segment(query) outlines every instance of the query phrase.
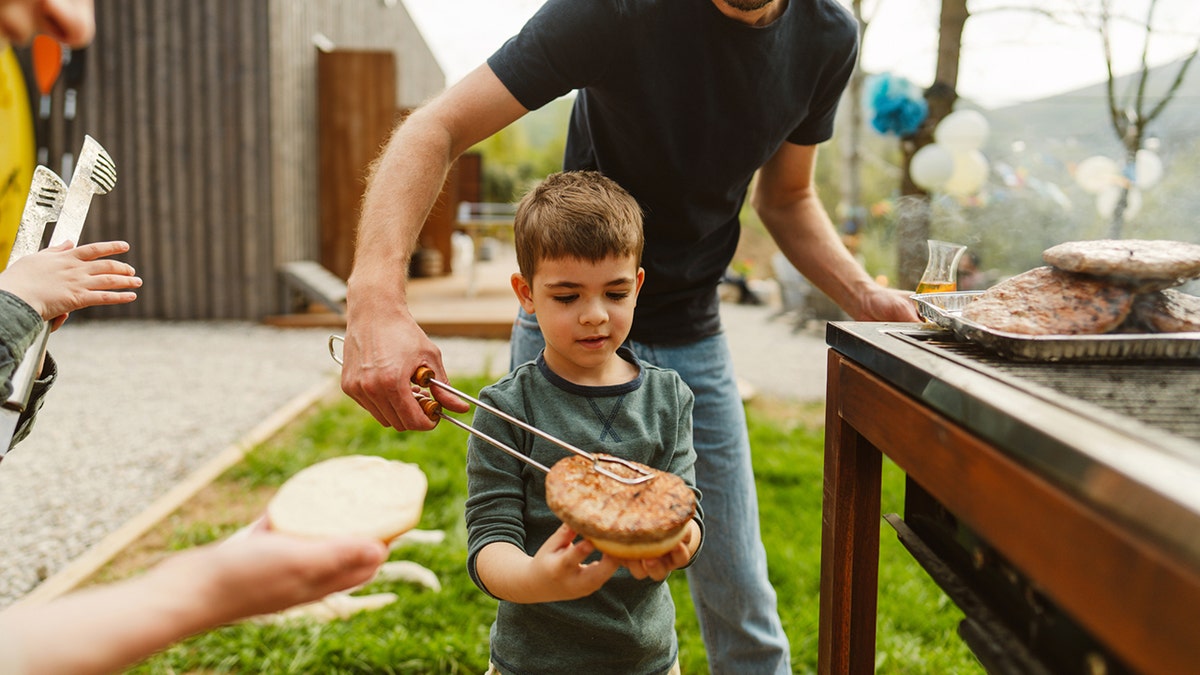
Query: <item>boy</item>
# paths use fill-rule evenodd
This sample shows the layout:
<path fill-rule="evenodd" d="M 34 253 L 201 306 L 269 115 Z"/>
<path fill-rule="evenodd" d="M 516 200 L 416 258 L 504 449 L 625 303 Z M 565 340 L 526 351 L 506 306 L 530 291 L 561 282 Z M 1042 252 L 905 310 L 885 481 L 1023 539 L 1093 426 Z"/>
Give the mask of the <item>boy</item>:
<path fill-rule="evenodd" d="M 525 312 L 536 313 L 547 343 L 540 355 L 481 392 L 481 399 L 583 449 L 615 455 L 680 475 L 694 490 L 695 452 L 691 443 L 693 395 L 676 373 L 642 363 L 623 345 L 645 274 L 639 263 L 643 244 L 641 209 L 635 200 L 614 182 L 593 171 L 555 173 L 521 199 L 514 228 L 519 269 L 511 284 Z M 468 570 L 478 587 L 501 601 L 491 632 L 491 671 L 497 673 L 602 672 L 636 674 L 678 673 L 673 601 L 664 581 L 670 572 L 688 565 L 701 545 L 702 531 L 699 508 L 682 542 L 668 554 L 653 560 L 619 560 L 607 555 L 593 557 L 594 547 L 559 522 L 544 502 L 545 475 L 472 436 L 468 456 Z M 565 451 L 484 411 L 478 411 L 473 426 L 549 467 L 565 456 Z"/>

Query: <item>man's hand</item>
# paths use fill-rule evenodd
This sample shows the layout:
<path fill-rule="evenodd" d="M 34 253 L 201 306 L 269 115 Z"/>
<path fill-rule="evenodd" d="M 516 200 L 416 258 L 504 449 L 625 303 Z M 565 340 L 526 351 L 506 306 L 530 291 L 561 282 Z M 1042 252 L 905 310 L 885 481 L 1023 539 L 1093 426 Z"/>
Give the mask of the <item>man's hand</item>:
<path fill-rule="evenodd" d="M 913 292 L 896 289 L 891 289 L 876 285 L 861 297 L 860 311 L 854 318 L 860 321 L 921 322 L 914 303 L 910 296 Z"/>
<path fill-rule="evenodd" d="M 436 424 L 421 408 L 413 394 L 411 380 L 418 367 L 425 366 L 433 370 L 435 379 L 448 383 L 439 348 L 433 344 L 407 311 L 369 315 L 348 321 L 344 345 L 341 385 L 344 391 L 384 426 L 401 430 L 431 430 Z M 447 409 L 457 412 L 468 412 L 469 404 L 434 385 L 429 392 Z"/>

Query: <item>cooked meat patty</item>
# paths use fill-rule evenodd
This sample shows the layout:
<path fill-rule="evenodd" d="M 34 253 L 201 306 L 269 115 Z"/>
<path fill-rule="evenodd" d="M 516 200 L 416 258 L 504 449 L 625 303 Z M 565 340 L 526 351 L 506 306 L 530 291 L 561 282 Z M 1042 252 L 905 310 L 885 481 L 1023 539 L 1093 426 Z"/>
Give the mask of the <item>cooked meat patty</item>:
<path fill-rule="evenodd" d="M 562 521 L 602 551 L 623 558 L 652 558 L 665 554 L 681 540 L 687 523 L 695 513 L 696 505 L 695 494 L 680 477 L 668 472 L 652 470 L 655 478 L 637 485 L 627 485 L 595 470 L 592 460 L 573 454 L 556 462 L 546 479 L 545 488 L 547 505 Z M 638 473 L 615 462 L 605 462 L 603 467 L 621 476 L 637 477 Z"/>
<path fill-rule="evenodd" d="M 1136 296 L 1132 312 L 1140 325 L 1153 332 L 1166 333 L 1200 331 L 1200 297 L 1170 289 Z"/>
<path fill-rule="evenodd" d="M 1043 257 L 1044 262 L 1066 271 L 1101 276 L 1141 292 L 1146 292 L 1175 286 L 1187 280 L 1200 277 L 1200 245 L 1175 241 L 1130 239 L 1126 240 L 1098 240 L 1066 242 L 1044 250 Z"/>
<path fill-rule="evenodd" d="M 1051 267 L 1045 266 L 1036 268 L 995 285 L 963 308 L 962 317 L 992 329 L 1012 333 L 1042 335 L 1072 335 L 1105 333 L 1118 326 L 1129 313 L 1133 302 L 1133 293 L 1128 289 L 1095 277 L 1067 272 Z"/>

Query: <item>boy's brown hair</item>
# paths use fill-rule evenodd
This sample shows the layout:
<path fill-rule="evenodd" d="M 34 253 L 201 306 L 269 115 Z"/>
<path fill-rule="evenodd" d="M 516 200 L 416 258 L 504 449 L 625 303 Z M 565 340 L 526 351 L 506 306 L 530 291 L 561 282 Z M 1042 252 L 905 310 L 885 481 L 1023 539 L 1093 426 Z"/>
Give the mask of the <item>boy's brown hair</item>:
<path fill-rule="evenodd" d="M 585 261 L 598 261 L 613 256 L 632 255 L 640 263 L 644 242 L 642 210 L 636 200 L 614 181 L 595 171 L 570 171 L 552 174 L 527 193 L 518 204 L 514 222 L 514 234 L 519 270 L 526 280 L 532 279 L 539 261 L 567 258 L 573 258 Z"/>

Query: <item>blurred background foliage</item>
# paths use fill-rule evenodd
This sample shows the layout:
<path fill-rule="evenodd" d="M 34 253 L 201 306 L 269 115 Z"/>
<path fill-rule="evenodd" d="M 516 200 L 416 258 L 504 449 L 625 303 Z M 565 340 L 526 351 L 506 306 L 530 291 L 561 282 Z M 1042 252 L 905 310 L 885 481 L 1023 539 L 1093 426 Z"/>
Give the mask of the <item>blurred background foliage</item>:
<path fill-rule="evenodd" d="M 931 237 L 967 244 L 992 282 L 1041 265 L 1041 251 L 1063 241 L 1108 237 L 1109 219 L 1098 210 L 1096 197 L 1075 182 L 1074 172 L 1080 161 L 1099 154 L 1121 160 L 1121 148 L 1106 123 L 1102 83 L 1075 92 L 995 110 L 982 110 L 991 128 L 983 151 L 991 165 L 987 182 L 981 193 L 965 199 L 935 194 L 929 198 L 901 197 L 902 159 L 898 138 L 878 133 L 864 120 L 860 134 L 862 203 L 866 216 L 856 237 L 847 232 L 847 208 L 838 203 L 844 177 L 842 145 L 848 136 L 846 119 L 840 119 L 833 139 L 822 145 L 818 157 L 817 188 L 836 227 L 873 276 L 896 279 L 898 225 L 906 218 L 929 216 Z M 1200 174 L 1200 67 L 1189 73 L 1171 108 L 1147 131 L 1163 165 L 1163 178 L 1153 188 L 1142 191 L 1140 209 L 1126 220 L 1123 237 L 1200 242 L 1194 214 L 1200 212 L 1200 194 L 1192 188 Z M 488 201 L 513 202 L 544 176 L 560 169 L 572 98 L 564 97 L 529 115 L 474 148 L 483 155 L 485 197 Z M 744 205 L 741 242 L 732 267 L 752 278 L 771 278 L 770 256 L 778 250 L 753 211 Z M 958 108 L 973 108 L 972 102 L 960 99 Z"/>

